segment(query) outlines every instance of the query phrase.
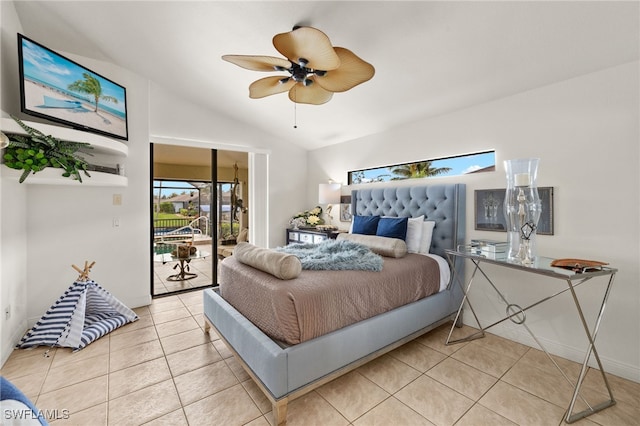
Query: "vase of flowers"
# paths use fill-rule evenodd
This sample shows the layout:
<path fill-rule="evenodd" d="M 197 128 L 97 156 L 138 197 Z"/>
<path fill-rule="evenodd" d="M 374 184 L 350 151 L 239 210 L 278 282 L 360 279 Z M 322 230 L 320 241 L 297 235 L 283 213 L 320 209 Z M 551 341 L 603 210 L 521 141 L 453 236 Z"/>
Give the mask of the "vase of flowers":
<path fill-rule="evenodd" d="M 324 221 L 321 217 L 322 213 L 322 209 L 320 206 L 316 206 L 316 207 L 310 210 L 303 211 L 298 213 L 292 217 L 289 223 L 294 229 L 313 227 L 324 224 Z"/>

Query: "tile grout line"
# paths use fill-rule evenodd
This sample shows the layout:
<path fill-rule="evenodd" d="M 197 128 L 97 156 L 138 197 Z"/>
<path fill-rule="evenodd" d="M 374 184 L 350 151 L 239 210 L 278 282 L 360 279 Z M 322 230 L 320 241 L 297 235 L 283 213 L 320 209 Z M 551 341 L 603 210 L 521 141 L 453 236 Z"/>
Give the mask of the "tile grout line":
<path fill-rule="evenodd" d="M 514 363 L 514 364 L 505 371 L 485 392 L 476 399 L 472 405 L 456 422 L 456 423 L 460 421 L 474 406 L 478 405 L 494 413 L 502 418 L 504 418 L 513 423 L 517 424 L 516 422 L 493 410 L 481 404 L 480 400 L 492 390 L 498 383 L 502 382 L 502 378 L 528 353 L 531 348 L 528 348 Z M 481 371 L 476 368 L 472 366 L 469 366 L 479 371 Z M 467 364 L 463 362 L 466 366 Z"/>
<path fill-rule="evenodd" d="M 167 358 L 168 355 L 163 344 L 157 329 L 157 326 L 163 323 L 156 323 L 152 312 L 150 312 L 155 332 L 159 343 L 162 350 L 164 360 L 170 375 L 172 384 L 178 398 L 180 405 L 180 409 L 188 426 L 189 423 L 186 412 L 184 409 L 184 405 L 176 384 L 175 381 L 175 377 L 172 371 Z M 156 420 L 161 418 L 166 415 L 170 414 L 171 412 L 161 415 L 148 421 Z M 182 300 L 178 297 L 176 298 L 180 301 L 182 307 L 186 308 Z M 174 296 L 168 296 L 171 297 L 176 297 Z"/>

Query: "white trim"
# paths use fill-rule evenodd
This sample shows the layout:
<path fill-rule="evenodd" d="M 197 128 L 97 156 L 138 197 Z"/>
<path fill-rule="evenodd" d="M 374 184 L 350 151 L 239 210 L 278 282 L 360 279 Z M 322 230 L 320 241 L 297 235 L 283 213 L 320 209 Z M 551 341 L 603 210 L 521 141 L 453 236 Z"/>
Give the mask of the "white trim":
<path fill-rule="evenodd" d="M 267 155 L 271 153 L 271 150 L 267 149 L 251 147 L 247 146 L 221 142 L 216 142 L 203 140 L 184 138 L 180 138 L 156 135 L 150 135 L 150 142 L 156 144 L 171 145 L 187 147 L 191 147 L 212 149 L 233 151 L 242 152 L 261 154 Z"/>
<path fill-rule="evenodd" d="M 249 153 L 248 159 L 249 201 L 250 210 L 249 219 L 249 241 L 253 244 L 260 247 L 269 247 L 269 160 L 269 155 L 262 153 Z"/>
<path fill-rule="evenodd" d="M 248 198 L 250 209 L 248 226 L 249 230 L 249 241 L 256 245 L 269 248 L 269 157 L 271 150 L 218 142 L 154 135 L 150 135 L 150 143 L 179 146 L 243 152 L 248 153 Z"/>
<path fill-rule="evenodd" d="M 127 156 L 129 148 L 124 142 L 117 139 L 85 131 L 77 130 L 63 126 L 22 120 L 21 121 L 26 125 L 40 131 L 46 135 L 52 135 L 61 140 L 74 142 L 89 143 L 96 151 L 118 156 Z M 3 117 L 0 120 L 1 127 L 4 132 L 24 135 L 28 134 L 13 118 Z"/>
<path fill-rule="evenodd" d="M 23 183 L 26 184 L 49 185 L 64 185 L 87 186 L 124 187 L 128 186 L 128 178 L 124 176 L 94 171 L 89 171 L 90 177 L 81 172 L 82 182 L 70 177 L 62 177 L 64 170 L 60 168 L 48 167 L 36 173 L 30 173 Z M 22 170 L 9 169 L 3 166 L 0 170 L 0 177 L 14 181 L 18 181 L 22 174 Z"/>
<path fill-rule="evenodd" d="M 2 359 L 0 359 L 0 367 L 4 365 L 11 355 L 16 345 L 21 339 L 27 331 L 31 328 L 26 321 L 21 321 L 14 331 L 9 341 L 11 344 L 11 346 L 7 348 L 3 348 Z M 34 323 L 40 318 L 38 318 L 32 322 Z"/>

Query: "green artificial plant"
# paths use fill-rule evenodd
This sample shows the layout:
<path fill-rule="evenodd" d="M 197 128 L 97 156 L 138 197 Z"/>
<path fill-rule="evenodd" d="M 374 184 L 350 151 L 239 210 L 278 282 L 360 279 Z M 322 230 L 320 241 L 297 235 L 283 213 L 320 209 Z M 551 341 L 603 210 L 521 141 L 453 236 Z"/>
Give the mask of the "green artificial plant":
<path fill-rule="evenodd" d="M 8 134 L 9 142 L 4 154 L 4 163 L 8 168 L 24 170 L 18 182 L 22 183 L 31 173 L 35 174 L 47 167 L 60 168 L 64 170 L 62 176 L 72 178 L 82 182 L 81 172 L 88 177 L 91 175 L 87 172 L 88 164 L 84 158 L 77 153 L 82 149 L 92 149 L 89 143 L 62 141 L 50 135 L 46 135 L 40 131 L 24 124 L 19 118 L 11 117 L 23 128 L 28 135 Z"/>

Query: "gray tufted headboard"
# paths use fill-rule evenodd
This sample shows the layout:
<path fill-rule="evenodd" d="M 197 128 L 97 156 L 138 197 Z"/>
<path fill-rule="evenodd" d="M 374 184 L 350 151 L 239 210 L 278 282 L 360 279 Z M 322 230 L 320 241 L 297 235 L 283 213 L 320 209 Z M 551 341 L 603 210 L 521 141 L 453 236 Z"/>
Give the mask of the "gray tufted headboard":
<path fill-rule="evenodd" d="M 425 220 L 436 221 L 434 228 L 430 252 L 445 257 L 444 249 L 454 249 L 460 244 L 464 244 L 466 227 L 465 218 L 466 196 L 466 188 L 464 184 L 448 184 L 442 185 L 396 187 L 352 190 L 352 215 L 367 216 L 418 217 L 424 214 Z"/>

